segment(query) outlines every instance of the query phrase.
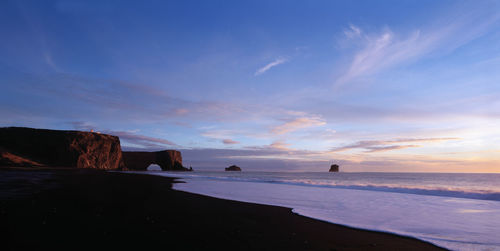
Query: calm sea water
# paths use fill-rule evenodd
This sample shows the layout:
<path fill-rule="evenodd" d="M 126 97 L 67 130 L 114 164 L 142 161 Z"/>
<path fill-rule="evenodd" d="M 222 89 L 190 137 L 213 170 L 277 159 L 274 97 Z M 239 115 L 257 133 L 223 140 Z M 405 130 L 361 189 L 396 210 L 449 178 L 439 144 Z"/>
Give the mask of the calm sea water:
<path fill-rule="evenodd" d="M 327 187 L 391 192 L 467 198 L 490 200 L 495 200 L 500 201 L 500 174 L 473 174 L 451 173 L 331 173 L 309 172 L 195 172 L 191 173 L 171 173 L 171 175 L 188 178 L 193 178 L 214 180 L 256 182 L 284 184 L 318 187 Z"/>
<path fill-rule="evenodd" d="M 461 174 L 439 173 L 321 173 L 315 172 L 301 173 L 279 172 L 205 172 L 199 171 L 186 173 L 160 172 L 145 172 L 149 174 L 182 178 L 186 183 L 175 184 L 174 189 L 227 199 L 289 207 L 295 212 L 310 217 L 354 227 L 395 233 L 415 237 L 454 250 L 500 250 L 500 174 Z"/>

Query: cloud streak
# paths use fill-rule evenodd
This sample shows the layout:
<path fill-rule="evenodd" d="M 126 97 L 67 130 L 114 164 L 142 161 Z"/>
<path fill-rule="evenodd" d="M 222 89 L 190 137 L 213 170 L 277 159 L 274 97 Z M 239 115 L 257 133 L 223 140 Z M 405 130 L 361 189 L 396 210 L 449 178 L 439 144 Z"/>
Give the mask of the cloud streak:
<path fill-rule="evenodd" d="M 288 147 L 290 147 L 290 144 L 286 143 L 283 141 L 274 141 L 269 147 L 273 149 L 276 149 L 285 151 L 289 151 L 292 150 Z"/>
<path fill-rule="evenodd" d="M 362 30 L 358 27 L 352 24 L 349 24 L 349 29 L 345 29 L 344 31 L 344 35 L 349 39 L 356 38 L 354 37 L 358 37 L 362 34 Z"/>
<path fill-rule="evenodd" d="M 257 76 L 262 74 L 266 72 L 272 68 L 279 65 L 287 62 L 288 60 L 289 59 L 282 57 L 280 57 L 275 60 L 260 68 L 254 73 L 254 76 Z"/>
<path fill-rule="evenodd" d="M 437 22 L 432 26 L 425 27 L 422 29 L 416 29 L 406 35 L 403 32 L 397 33 L 388 28 L 383 29 L 379 34 L 368 34 L 364 32 L 356 26 L 350 24 L 348 29 L 344 29 L 344 36 L 349 40 L 360 39 L 364 46 L 353 55 L 350 65 L 344 73 L 337 78 L 336 85 L 342 85 L 352 81 L 378 73 L 385 69 L 399 65 L 409 63 L 435 52 L 440 53 L 447 53 L 463 45 L 484 34 L 488 28 L 497 22 L 499 18 L 499 14 L 489 15 L 485 15 L 481 12 L 470 8 L 470 12 L 465 15 L 462 13 L 455 13 Z"/>
<path fill-rule="evenodd" d="M 97 130 L 95 126 L 90 123 L 82 121 L 75 121 L 69 122 L 73 127 L 74 129 L 84 131 L 89 131 L 93 130 L 94 131 L 119 137 L 121 141 L 135 145 L 141 148 L 150 149 L 148 148 L 161 149 L 170 146 L 178 146 L 178 145 L 168 140 L 160 138 L 146 136 L 138 134 L 132 131 L 125 131 L 103 130 Z"/>
<path fill-rule="evenodd" d="M 382 152 L 396 150 L 409 148 L 413 148 L 420 147 L 420 145 L 392 145 L 388 146 L 376 146 L 366 147 L 367 151 L 364 152 L 371 153 Z"/>
<path fill-rule="evenodd" d="M 142 146 L 146 148 L 149 147 L 174 146 L 178 145 L 168 140 L 160 138 L 150 137 L 126 131 L 105 131 L 107 130 L 101 132 L 116 136 L 118 136 L 120 139 L 132 144 Z"/>
<path fill-rule="evenodd" d="M 274 127 L 271 131 L 272 133 L 277 134 L 286 134 L 300 129 L 317 126 L 321 126 L 326 124 L 325 120 L 324 122 L 320 117 L 300 117 L 287 122 L 281 125 Z"/>
<path fill-rule="evenodd" d="M 461 138 L 448 137 L 450 138 L 417 138 L 386 140 L 387 141 L 381 140 L 361 141 L 348 145 L 331 149 L 330 153 L 331 152 L 339 152 L 356 149 L 364 149 L 366 153 L 371 153 L 382 152 L 401 149 L 410 148 L 420 147 L 420 145 L 411 144 L 407 145 L 400 145 L 406 143 L 413 143 L 436 142 L 454 140 L 458 140 Z"/>
<path fill-rule="evenodd" d="M 228 145 L 239 144 L 240 142 L 230 139 L 223 139 L 222 142 L 223 144 Z"/>
<path fill-rule="evenodd" d="M 95 126 L 87 122 L 81 121 L 73 121 L 68 123 L 75 129 L 78 130 L 87 131 L 94 130 L 95 128 Z"/>
<path fill-rule="evenodd" d="M 12 71 L 8 87 L 17 93 L 18 100 L 28 100 L 38 99 L 37 106 L 26 107 L 25 102 L 9 103 L 9 110 L 16 106 L 21 107 L 24 113 L 33 113 L 37 112 L 39 116 L 72 116 L 70 114 L 79 114 L 75 119 L 90 120 L 102 119 L 106 120 L 112 117 L 112 121 L 138 121 L 144 123 L 154 121 L 166 121 L 177 122 L 182 118 L 184 122 L 201 121 L 250 120 L 271 112 L 261 104 L 248 104 L 233 102 L 202 100 L 192 100 L 181 98 L 173 93 L 168 89 L 152 85 L 108 79 L 100 79 L 90 78 L 78 75 L 62 73 L 46 74 L 25 73 L 17 71 Z M 32 92 L 25 92 L 28 88 Z M 1 67 L 0 72 L 4 73 Z"/>

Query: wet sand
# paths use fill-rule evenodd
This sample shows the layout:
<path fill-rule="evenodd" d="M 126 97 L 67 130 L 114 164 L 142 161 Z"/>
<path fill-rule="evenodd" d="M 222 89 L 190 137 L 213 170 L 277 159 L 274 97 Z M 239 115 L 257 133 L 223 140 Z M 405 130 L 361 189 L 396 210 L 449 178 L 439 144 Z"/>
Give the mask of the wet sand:
<path fill-rule="evenodd" d="M 434 245 L 411 238 L 384 233 L 356 229 L 320 221 L 294 214 L 287 208 L 231 201 L 177 191 L 171 189 L 174 179 L 156 176 L 77 169 L 46 169 L 29 171 L 12 169 L 0 169 L 0 221 L 2 236 L 7 237 L 2 245 L 9 250 L 82 250 L 102 249 L 175 250 L 390 250 L 443 250 Z"/>

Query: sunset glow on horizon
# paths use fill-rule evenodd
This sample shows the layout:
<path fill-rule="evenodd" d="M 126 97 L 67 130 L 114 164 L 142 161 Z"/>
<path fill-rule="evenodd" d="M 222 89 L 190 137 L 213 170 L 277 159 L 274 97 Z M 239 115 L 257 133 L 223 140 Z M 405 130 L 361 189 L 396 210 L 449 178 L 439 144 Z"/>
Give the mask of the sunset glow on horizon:
<path fill-rule="evenodd" d="M 120 136 L 123 149 L 145 150 L 180 149 L 185 163 L 197 170 L 217 170 L 235 163 L 247 171 L 325 171 L 333 163 L 339 163 L 342 172 L 447 172 L 500 173 L 500 1 L 258 1 L 157 2 L 121 1 L 3 1 L 0 5 L 0 127 L 12 126 L 93 131 Z"/>

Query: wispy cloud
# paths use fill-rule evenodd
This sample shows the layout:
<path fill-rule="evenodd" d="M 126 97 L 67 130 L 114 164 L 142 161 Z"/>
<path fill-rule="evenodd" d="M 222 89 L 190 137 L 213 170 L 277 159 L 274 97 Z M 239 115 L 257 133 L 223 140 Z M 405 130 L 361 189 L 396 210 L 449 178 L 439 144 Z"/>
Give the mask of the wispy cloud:
<path fill-rule="evenodd" d="M 270 148 L 281 150 L 287 151 L 292 150 L 288 147 L 290 147 L 290 144 L 286 143 L 283 141 L 274 141 L 271 145 L 270 143 Z"/>
<path fill-rule="evenodd" d="M 199 128 L 204 131 L 201 134 L 201 136 L 209 138 L 216 139 L 224 140 L 230 138 L 235 135 L 240 133 L 239 131 L 226 129 L 216 129 L 209 127 L 205 128 Z"/>
<path fill-rule="evenodd" d="M 382 33 L 375 35 L 364 35 L 365 43 L 364 48 L 357 52 L 354 56 L 346 72 L 337 79 L 337 84 L 341 85 L 355 79 L 376 73 L 383 69 L 387 68 L 396 64 L 414 59 L 429 51 L 433 47 L 440 34 L 430 34 L 424 37 L 419 30 L 412 33 L 407 37 L 402 38 L 389 29 L 385 29 Z M 350 37 L 354 36 L 353 33 L 348 33 Z"/>
<path fill-rule="evenodd" d="M 146 147 L 168 146 L 176 146 L 178 145 L 166 139 L 144 136 L 145 135 L 140 135 L 132 132 L 124 131 L 105 131 L 107 130 L 101 132 L 108 134 L 110 134 L 116 136 L 117 136 L 122 140 L 124 140 L 135 145 L 140 145 Z"/>
<path fill-rule="evenodd" d="M 317 126 L 321 126 L 326 124 L 326 122 L 319 117 L 315 116 L 311 117 L 302 117 L 294 119 L 283 124 L 275 127 L 271 130 L 272 133 L 277 134 L 284 134 L 288 133 L 304 128 L 312 127 Z"/>
<path fill-rule="evenodd" d="M 184 115 L 190 112 L 188 111 L 190 110 L 183 108 L 177 108 L 179 109 L 175 109 L 174 112 L 176 115 Z"/>
<path fill-rule="evenodd" d="M 78 114 L 78 119 L 111 119 L 111 112 L 113 121 L 124 120 L 128 122 L 132 120 L 143 122 L 160 121 L 177 121 L 181 116 L 186 123 L 193 120 L 214 121 L 242 119 L 250 120 L 265 113 L 269 113 L 269 109 L 263 109 L 265 105 L 257 104 L 245 104 L 241 102 L 227 102 L 223 100 L 209 101 L 191 100 L 179 97 L 182 95 L 175 95 L 169 90 L 157 86 L 141 83 L 135 83 L 110 79 L 100 79 L 90 78 L 79 75 L 61 73 L 47 74 L 16 72 L 12 73 L 11 88 L 22 94 L 19 100 L 32 98 L 36 96 L 42 99 L 35 107 L 26 108 L 23 112 L 28 113 L 39 112 L 41 116 L 61 116 L 68 116 L 68 114 Z M 25 92 L 26 88 L 33 92 Z M 67 105 L 59 105 L 62 101 Z M 49 102 L 55 99 L 59 102 Z"/>
<path fill-rule="evenodd" d="M 87 131 L 94 130 L 95 128 L 95 126 L 90 123 L 82 121 L 73 121 L 68 123 L 75 129 L 78 130 Z"/>
<path fill-rule="evenodd" d="M 381 32 L 368 34 L 355 25 L 350 24 L 348 28 L 343 31 L 345 38 L 350 39 L 359 39 L 362 44 L 361 48 L 353 55 L 350 65 L 347 69 L 336 81 L 336 85 L 342 85 L 351 81 L 378 73 L 383 70 L 394 66 L 411 62 L 437 51 L 440 53 L 450 52 L 455 49 L 484 34 L 491 26 L 497 22 L 499 18 L 499 14 L 487 15 L 470 7 L 469 13 L 455 13 L 451 14 L 447 17 L 437 21 L 434 25 L 403 32 L 394 32 L 388 27 L 384 28 Z"/>
<path fill-rule="evenodd" d="M 235 144 L 239 144 L 240 142 L 230 139 L 223 139 L 222 142 L 223 144 L 230 145 Z"/>
<path fill-rule="evenodd" d="M 330 152 L 340 152 L 355 149 L 365 149 L 365 152 L 373 153 L 378 152 L 388 151 L 409 148 L 420 147 L 420 145 L 408 144 L 404 145 L 404 143 L 413 143 L 417 142 L 421 143 L 426 142 L 437 142 L 442 141 L 457 140 L 461 138 L 457 138 L 450 137 L 448 138 L 417 138 L 386 140 L 379 140 L 361 141 L 348 145 L 340 147 L 334 148 Z"/>
<path fill-rule="evenodd" d="M 280 57 L 275 60 L 260 68 L 256 71 L 254 75 L 257 76 L 262 74 L 266 72 L 272 68 L 279 65 L 287 62 L 288 60 L 288 59 L 284 57 Z"/>
<path fill-rule="evenodd" d="M 362 34 L 362 30 L 358 27 L 352 24 L 349 24 L 349 28 L 344 30 L 344 34 L 347 38 L 351 39 L 357 37 L 358 37 Z"/>
<path fill-rule="evenodd" d="M 413 148 L 420 147 L 420 145 L 391 145 L 387 146 L 376 146 L 366 147 L 368 150 L 365 152 L 372 153 L 379 152 L 383 152 L 387 151 L 403 149 L 408 148 Z"/>
<path fill-rule="evenodd" d="M 48 52 L 50 51 L 45 50 L 43 53 L 43 55 L 44 59 L 47 64 L 48 65 L 56 72 L 62 72 L 62 71 L 54 61 L 52 55 Z"/>
<path fill-rule="evenodd" d="M 135 145 L 141 148 L 155 149 L 159 149 L 164 148 L 170 146 L 178 146 L 178 145 L 168 140 L 160 138 L 146 136 L 137 134 L 137 130 L 125 131 L 103 130 L 98 130 L 97 127 L 90 123 L 82 121 L 72 121 L 74 122 L 69 122 L 75 130 L 89 131 L 93 130 L 94 131 L 119 137 L 121 141 Z"/>

